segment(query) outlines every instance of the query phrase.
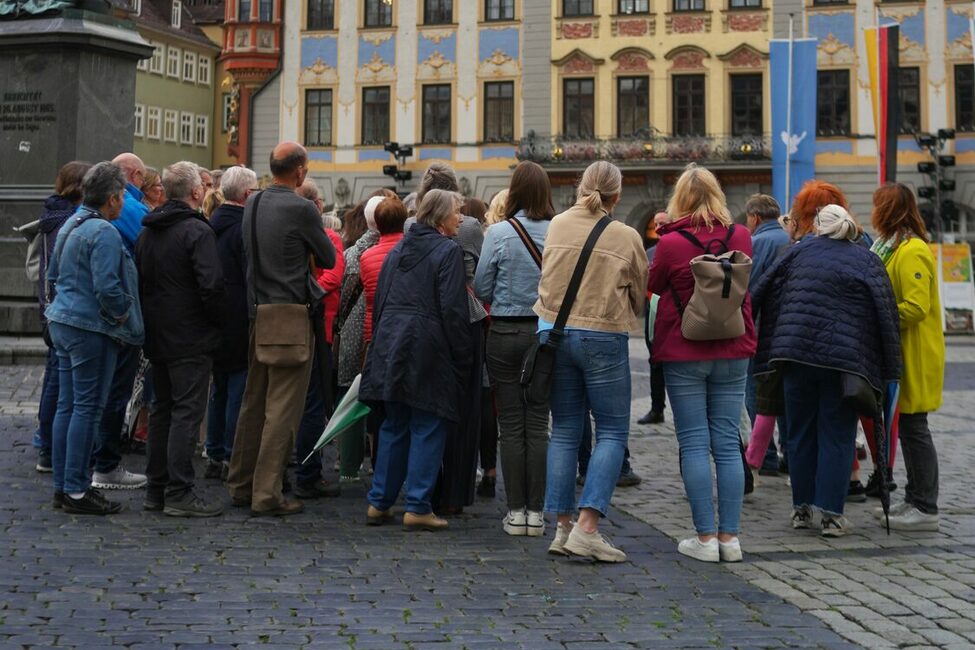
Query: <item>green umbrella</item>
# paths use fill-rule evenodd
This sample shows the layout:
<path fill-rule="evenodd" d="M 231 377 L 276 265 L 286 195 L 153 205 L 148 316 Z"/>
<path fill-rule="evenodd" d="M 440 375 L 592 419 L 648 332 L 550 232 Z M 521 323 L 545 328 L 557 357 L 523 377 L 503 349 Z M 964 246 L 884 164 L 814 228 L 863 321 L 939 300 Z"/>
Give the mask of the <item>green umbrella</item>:
<path fill-rule="evenodd" d="M 356 376 L 352 384 L 340 401 L 328 422 L 322 434 L 311 452 L 302 462 L 304 464 L 317 452 L 323 448 L 326 444 L 367 416 L 370 412 L 370 408 L 358 400 L 359 388 L 362 374 Z"/>

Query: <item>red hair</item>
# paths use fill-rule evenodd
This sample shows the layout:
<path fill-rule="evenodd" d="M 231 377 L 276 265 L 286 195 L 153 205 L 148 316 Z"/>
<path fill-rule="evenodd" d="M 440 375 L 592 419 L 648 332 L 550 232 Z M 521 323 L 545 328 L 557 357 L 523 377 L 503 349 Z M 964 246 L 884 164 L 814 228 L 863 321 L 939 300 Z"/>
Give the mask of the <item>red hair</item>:
<path fill-rule="evenodd" d="M 915 236 L 925 241 L 929 240 L 927 232 L 919 212 L 916 200 L 913 193 L 906 185 L 899 183 L 889 183 L 875 190 L 873 197 L 873 205 L 872 224 L 874 228 L 881 237 L 887 239 L 898 237 Z"/>
<path fill-rule="evenodd" d="M 798 239 L 814 231 L 813 223 L 815 216 L 819 209 L 831 204 L 838 205 L 849 211 L 848 201 L 840 189 L 831 183 L 817 180 L 810 180 L 805 183 L 795 197 L 790 214 L 791 218 L 795 224 L 795 238 Z"/>

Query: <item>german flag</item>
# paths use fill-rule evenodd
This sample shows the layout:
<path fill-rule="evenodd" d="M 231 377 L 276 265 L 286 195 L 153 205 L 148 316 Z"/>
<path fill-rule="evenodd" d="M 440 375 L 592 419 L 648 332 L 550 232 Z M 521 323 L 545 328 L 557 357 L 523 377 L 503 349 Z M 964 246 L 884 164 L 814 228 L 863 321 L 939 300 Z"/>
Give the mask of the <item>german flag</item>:
<path fill-rule="evenodd" d="M 870 81 L 870 88 L 879 160 L 878 168 L 880 185 L 896 181 L 897 151 L 897 139 L 900 129 L 898 78 L 899 58 L 899 26 L 895 24 L 864 29 Z"/>

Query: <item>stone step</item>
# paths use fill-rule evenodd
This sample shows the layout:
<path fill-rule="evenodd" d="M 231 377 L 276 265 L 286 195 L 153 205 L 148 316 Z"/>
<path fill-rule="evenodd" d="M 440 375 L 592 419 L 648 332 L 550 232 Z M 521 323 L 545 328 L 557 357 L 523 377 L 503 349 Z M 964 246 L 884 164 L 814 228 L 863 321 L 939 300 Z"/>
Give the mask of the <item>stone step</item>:
<path fill-rule="evenodd" d="M 0 365 L 34 365 L 46 363 L 48 349 L 40 336 L 0 336 Z"/>
<path fill-rule="evenodd" d="M 26 257 L 27 247 L 27 241 L 21 237 L 12 237 L 0 236 L 0 269 L 11 269 L 18 268 L 23 269 Z M 0 295 L 3 294 L 2 287 L 0 287 Z"/>
<path fill-rule="evenodd" d="M 22 265 L 20 268 L 0 268 L 0 296 L 14 298 L 30 298 L 36 296 L 36 283 L 29 280 Z"/>
<path fill-rule="evenodd" d="M 36 300 L 19 300 L 1 299 L 0 304 L 0 334 L 38 334 L 41 330 L 39 310 Z"/>

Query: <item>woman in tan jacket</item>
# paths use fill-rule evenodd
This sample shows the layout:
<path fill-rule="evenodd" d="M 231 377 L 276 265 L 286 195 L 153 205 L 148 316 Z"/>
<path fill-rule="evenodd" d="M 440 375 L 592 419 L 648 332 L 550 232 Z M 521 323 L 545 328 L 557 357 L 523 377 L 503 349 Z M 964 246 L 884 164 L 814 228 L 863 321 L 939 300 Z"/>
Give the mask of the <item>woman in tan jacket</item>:
<path fill-rule="evenodd" d="M 549 553 L 587 557 L 606 562 L 623 562 L 627 557 L 598 532 L 598 520 L 606 514 L 621 467 L 629 432 L 631 389 L 627 333 L 636 327 L 638 314 L 643 313 L 648 266 L 640 235 L 624 223 L 612 220 L 596 242 L 559 343 L 550 400 L 553 428 L 548 450 L 545 511 L 558 514 L 558 526 Z M 602 160 L 589 166 L 580 181 L 576 205 L 553 219 L 546 238 L 538 298 L 534 308 L 543 335 L 552 328 L 583 246 L 597 222 L 611 212 L 621 196 L 622 175 L 618 168 Z M 576 509 L 575 484 L 577 458 L 588 408 L 595 419 L 595 443 L 579 505 L 579 521 L 571 522 Z"/>

